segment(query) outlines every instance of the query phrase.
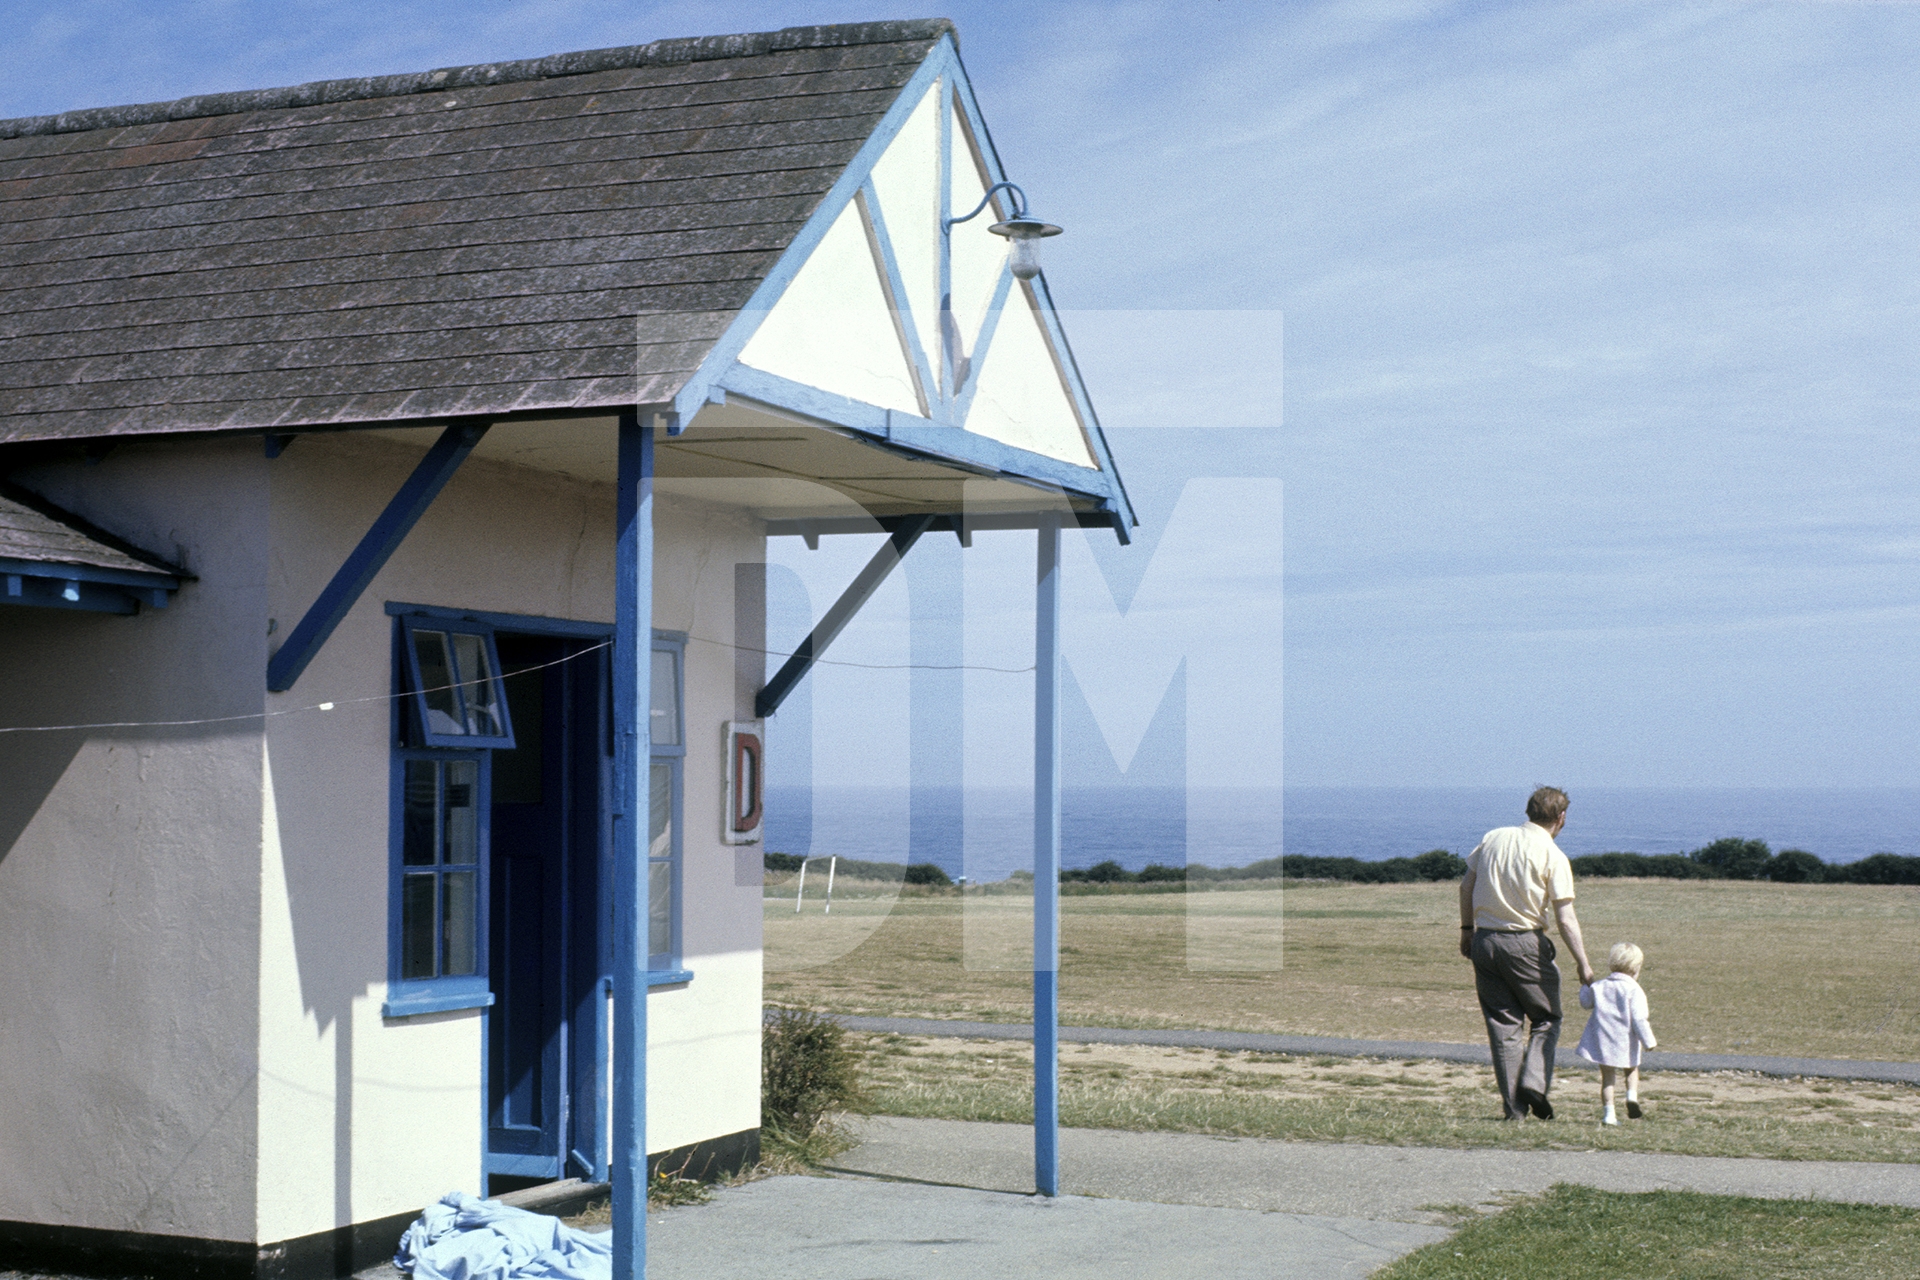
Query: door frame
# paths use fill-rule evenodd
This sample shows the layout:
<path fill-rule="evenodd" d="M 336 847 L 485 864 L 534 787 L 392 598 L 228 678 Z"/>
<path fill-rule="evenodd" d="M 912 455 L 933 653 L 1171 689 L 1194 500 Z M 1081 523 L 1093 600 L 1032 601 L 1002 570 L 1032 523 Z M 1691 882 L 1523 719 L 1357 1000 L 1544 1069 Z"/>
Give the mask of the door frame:
<path fill-rule="evenodd" d="M 439 606 L 388 603 L 387 612 L 467 621 L 485 626 L 497 635 L 529 636 L 601 645 L 571 660 L 592 663 L 598 688 L 593 691 L 594 726 L 576 725 L 577 741 L 595 743 L 592 862 L 597 875 L 596 902 L 582 902 L 574 895 L 571 875 L 563 875 L 563 915 L 570 926 L 589 920 L 594 927 L 592 980 L 562 985 L 562 1023 L 568 1031 L 561 1073 L 564 1118 L 560 1130 L 558 1177 L 576 1176 L 589 1181 L 605 1181 L 608 1173 L 606 1137 L 610 1082 L 605 1054 L 609 1030 L 603 993 L 611 973 L 612 950 L 610 901 L 612 784 L 611 649 L 615 627 L 605 623 Z M 493 1008 L 482 1011 L 479 1057 L 478 1135 L 482 1183 L 491 1177 L 546 1176 L 493 1168 L 490 1147 Z M 490 928 L 490 854 L 483 863 L 482 894 L 488 901 L 483 927 Z M 579 784 L 578 772 L 562 781 L 569 789 Z M 585 989 L 591 993 L 576 1003 L 571 989 Z M 490 835 L 491 809 L 488 805 L 483 836 Z M 482 940 L 482 956 L 491 952 L 491 936 Z M 595 1052 L 579 1053 L 579 1045 L 595 1045 Z M 574 1139 L 587 1135 L 587 1151 Z M 492 983 L 489 964 L 483 980 Z M 569 706 L 569 718 L 579 707 Z"/>

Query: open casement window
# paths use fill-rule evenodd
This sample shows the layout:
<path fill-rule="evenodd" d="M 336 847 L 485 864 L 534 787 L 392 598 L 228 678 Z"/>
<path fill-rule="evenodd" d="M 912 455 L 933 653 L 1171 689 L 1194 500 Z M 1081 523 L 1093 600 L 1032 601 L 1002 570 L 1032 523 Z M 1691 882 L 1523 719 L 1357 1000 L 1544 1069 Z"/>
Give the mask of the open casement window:
<path fill-rule="evenodd" d="M 389 1017 L 491 1004 L 484 963 L 485 879 L 490 753 L 402 750 L 395 754 L 397 849 L 393 906 L 391 914 Z"/>
<path fill-rule="evenodd" d="M 415 744 L 426 747 L 511 749 L 515 745 L 492 632 L 482 625 L 425 616 L 402 617 L 404 660 L 416 729 Z"/>

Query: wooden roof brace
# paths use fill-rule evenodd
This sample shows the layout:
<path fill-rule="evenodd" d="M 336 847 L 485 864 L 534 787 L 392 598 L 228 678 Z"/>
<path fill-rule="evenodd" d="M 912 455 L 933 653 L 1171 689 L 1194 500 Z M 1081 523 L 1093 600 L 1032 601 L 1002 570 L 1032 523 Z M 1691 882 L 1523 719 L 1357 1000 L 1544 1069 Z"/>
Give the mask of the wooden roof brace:
<path fill-rule="evenodd" d="M 269 659 L 267 690 L 280 693 L 290 689 L 336 628 L 491 425 L 488 421 L 466 420 L 449 424 L 278 650 Z"/>
<path fill-rule="evenodd" d="M 755 714 L 758 718 L 772 715 L 868 599 L 876 591 L 920 536 L 932 526 L 936 517 L 929 515 L 905 517 L 805 640 L 755 698 Z"/>

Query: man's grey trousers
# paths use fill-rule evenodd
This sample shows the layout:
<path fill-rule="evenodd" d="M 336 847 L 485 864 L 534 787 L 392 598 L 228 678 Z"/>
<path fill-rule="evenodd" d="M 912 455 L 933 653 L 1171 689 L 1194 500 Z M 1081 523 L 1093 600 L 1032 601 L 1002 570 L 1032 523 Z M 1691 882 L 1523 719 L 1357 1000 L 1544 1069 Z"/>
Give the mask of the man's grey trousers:
<path fill-rule="evenodd" d="M 1562 1019 L 1560 974 L 1555 962 L 1556 950 L 1544 931 L 1504 932 L 1479 928 L 1473 935 L 1471 950 L 1478 996 L 1487 1027 L 1495 1072 L 1507 1119 L 1519 1120 L 1528 1110 L 1516 1097 L 1521 1089 L 1530 1090 L 1545 1098 L 1551 1087 L 1555 1052 Z"/>

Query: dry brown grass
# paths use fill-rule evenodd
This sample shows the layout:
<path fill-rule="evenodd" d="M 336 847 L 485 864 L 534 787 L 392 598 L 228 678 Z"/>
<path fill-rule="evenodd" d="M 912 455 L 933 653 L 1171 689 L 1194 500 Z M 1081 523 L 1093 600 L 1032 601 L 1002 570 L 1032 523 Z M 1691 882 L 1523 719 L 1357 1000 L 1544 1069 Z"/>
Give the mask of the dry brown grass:
<path fill-rule="evenodd" d="M 1467 1043 L 1483 1038 L 1468 962 L 1459 957 L 1454 884 L 1310 884 L 1191 894 L 1072 896 L 1062 900 L 1062 1020 L 1083 1026 L 1182 1027 Z M 1915 982 L 1920 939 L 1920 887 L 1585 880 L 1577 900 L 1590 955 L 1601 961 L 1613 940 L 1634 940 L 1649 957 L 1643 977 L 1661 1047 L 1675 1051 L 1904 1060 L 1920 1059 L 1920 985 Z M 882 886 L 842 883 L 829 916 L 810 900 L 802 915 L 770 888 L 766 915 L 767 1001 L 859 1014 L 1023 1021 L 1030 1015 L 1030 899 L 1018 895 L 896 894 Z M 1576 1006 L 1569 1015 L 1569 1035 L 1585 1021 Z"/>

